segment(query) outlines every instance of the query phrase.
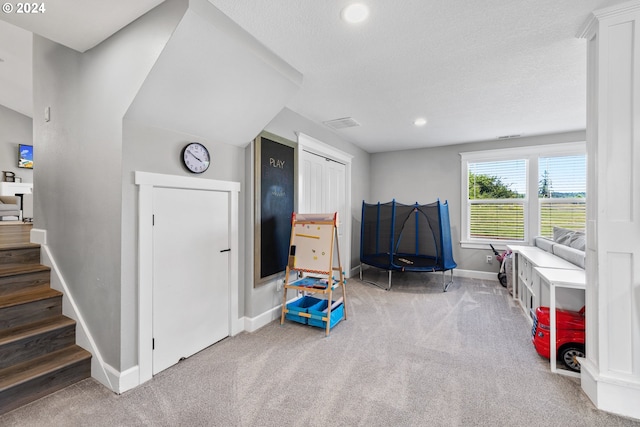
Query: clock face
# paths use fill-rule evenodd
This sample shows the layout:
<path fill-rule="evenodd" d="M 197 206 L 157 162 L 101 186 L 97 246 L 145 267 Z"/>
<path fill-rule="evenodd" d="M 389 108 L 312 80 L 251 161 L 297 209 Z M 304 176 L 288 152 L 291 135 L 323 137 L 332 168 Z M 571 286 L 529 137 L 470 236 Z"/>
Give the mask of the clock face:
<path fill-rule="evenodd" d="M 186 145 L 182 151 L 182 160 L 186 168 L 193 173 L 202 173 L 208 169 L 210 162 L 209 152 L 205 146 L 199 143 L 193 142 Z"/>

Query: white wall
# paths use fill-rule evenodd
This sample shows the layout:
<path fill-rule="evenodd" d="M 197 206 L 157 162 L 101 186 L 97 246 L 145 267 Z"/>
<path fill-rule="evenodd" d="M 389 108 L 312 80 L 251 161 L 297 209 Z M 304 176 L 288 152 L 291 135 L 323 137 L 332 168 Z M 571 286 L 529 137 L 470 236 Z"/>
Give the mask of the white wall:
<path fill-rule="evenodd" d="M 585 131 L 529 137 L 504 141 L 492 141 L 432 148 L 371 154 L 371 198 L 368 203 L 388 202 L 395 198 L 397 202 L 406 204 L 434 202 L 438 197 L 442 201 L 448 200 L 454 258 L 459 269 L 480 271 L 497 272 L 499 266 L 495 263 L 491 265 L 485 263 L 485 256 L 493 253 L 489 247 L 485 250 L 465 249 L 460 248 L 461 206 L 461 152 L 478 151 L 494 149 L 580 141 L 585 141 Z"/>
<path fill-rule="evenodd" d="M 1 105 L 0 106 L 0 171 L 7 171 L 14 172 L 16 177 L 21 177 L 23 182 L 33 182 L 33 170 L 30 169 L 18 168 L 18 144 L 24 144 L 33 145 L 33 127 L 31 118 Z M 35 155 L 33 159 L 38 159 Z M 0 175 L 0 180 L 2 179 L 2 175 Z"/>

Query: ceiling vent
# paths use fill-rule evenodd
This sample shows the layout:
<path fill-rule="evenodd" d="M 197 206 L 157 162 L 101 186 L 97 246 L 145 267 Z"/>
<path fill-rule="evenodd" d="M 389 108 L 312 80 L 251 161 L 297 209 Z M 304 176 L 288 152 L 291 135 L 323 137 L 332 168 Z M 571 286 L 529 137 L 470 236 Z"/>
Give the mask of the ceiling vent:
<path fill-rule="evenodd" d="M 346 117 L 344 118 L 336 119 L 322 122 L 333 129 L 338 130 L 353 127 L 357 127 L 361 125 L 351 117 Z"/>
<path fill-rule="evenodd" d="M 510 139 L 519 138 L 523 135 L 519 134 L 515 134 L 517 135 L 509 135 L 499 136 L 498 138 L 499 140 Z"/>

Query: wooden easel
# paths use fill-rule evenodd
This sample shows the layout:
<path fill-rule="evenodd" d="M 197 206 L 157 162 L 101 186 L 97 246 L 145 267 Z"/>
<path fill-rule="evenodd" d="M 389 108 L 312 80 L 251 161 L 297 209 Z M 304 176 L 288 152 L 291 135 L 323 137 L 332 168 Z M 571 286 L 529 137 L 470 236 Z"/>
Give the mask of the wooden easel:
<path fill-rule="evenodd" d="M 337 212 L 328 214 L 292 214 L 292 225 L 288 263 L 286 268 L 281 319 L 283 325 L 287 312 L 287 290 L 292 289 L 307 293 L 327 295 L 328 304 L 326 317 L 320 319 L 326 323 L 325 336 L 330 335 L 332 308 L 343 303 L 344 319 L 347 318 L 345 279 L 340 261 L 337 224 Z M 342 297 L 333 302 L 333 292 L 339 285 L 342 289 Z M 289 283 L 291 272 L 298 272 L 298 279 Z M 299 313 L 299 315 L 308 318 L 313 317 L 307 313 Z M 338 272 L 338 280 L 333 277 L 333 272 Z M 313 274 L 313 277 L 300 277 L 306 274 Z"/>

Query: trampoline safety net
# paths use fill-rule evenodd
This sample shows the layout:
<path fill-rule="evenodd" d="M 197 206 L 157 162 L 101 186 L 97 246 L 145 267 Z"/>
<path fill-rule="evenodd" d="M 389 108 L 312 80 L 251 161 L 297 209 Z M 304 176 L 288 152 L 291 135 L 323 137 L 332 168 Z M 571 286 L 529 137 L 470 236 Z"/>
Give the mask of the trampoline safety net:
<path fill-rule="evenodd" d="M 452 270 L 457 266 L 453 258 L 448 208 L 448 204 L 438 201 L 424 205 L 417 204 L 409 205 L 400 204 L 394 200 L 386 203 L 369 204 L 363 201 L 362 212 L 360 262 L 365 264 L 391 271 L 441 271 Z"/>

